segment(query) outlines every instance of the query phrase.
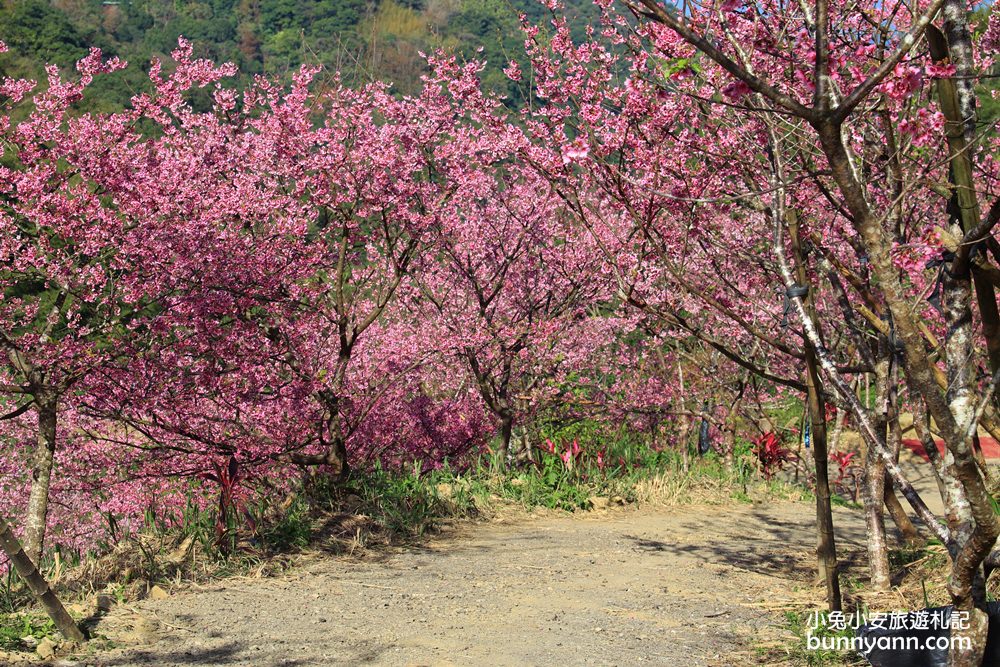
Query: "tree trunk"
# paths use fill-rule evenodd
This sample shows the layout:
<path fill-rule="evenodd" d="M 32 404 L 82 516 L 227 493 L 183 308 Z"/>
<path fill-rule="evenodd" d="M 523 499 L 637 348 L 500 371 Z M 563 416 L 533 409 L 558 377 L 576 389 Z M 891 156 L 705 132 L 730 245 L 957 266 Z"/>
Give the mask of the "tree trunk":
<path fill-rule="evenodd" d="M 682 433 L 680 440 L 682 457 L 683 472 L 686 474 L 689 470 L 689 447 L 688 443 L 693 420 L 689 415 L 685 414 L 682 418 L 683 422 Z M 685 399 L 686 391 L 682 364 L 679 356 L 677 362 L 677 370 L 679 382 L 679 393 L 682 412 L 687 413 L 687 407 Z"/>
<path fill-rule="evenodd" d="M 683 416 L 684 425 L 682 431 L 682 435 L 680 439 L 680 443 L 682 458 L 682 467 L 685 474 L 689 472 L 690 466 L 690 444 L 691 434 L 693 430 L 694 420 L 692 416 Z"/>
<path fill-rule="evenodd" d="M 832 507 L 828 468 L 828 454 L 825 406 L 822 396 L 823 389 L 815 349 L 805 335 L 805 348 L 807 400 L 812 436 L 812 447 L 816 477 L 817 555 L 818 575 L 826 584 L 828 607 L 830 611 L 842 611 L 842 602 L 839 581 L 839 569 L 832 515 Z M 789 236 L 796 263 L 798 285 L 809 286 L 804 255 L 800 244 L 797 214 L 790 212 L 788 218 Z M 808 316 L 815 321 L 815 314 L 811 289 L 804 300 Z"/>
<path fill-rule="evenodd" d="M 966 234 L 980 225 L 980 208 L 976 192 L 974 160 L 978 145 L 976 137 L 977 114 L 971 34 L 968 25 L 968 12 L 964 3 L 950 0 L 943 7 L 945 36 L 933 25 L 928 28 L 927 40 L 931 57 L 937 64 L 955 64 L 956 78 L 942 77 L 936 82 L 940 108 L 947 121 L 945 127 L 949 150 L 949 179 L 954 186 L 951 213 Z M 972 276 L 977 303 L 982 321 L 982 333 L 985 338 L 991 373 L 1000 372 L 1000 313 L 994 286 L 976 266 L 989 263 L 985 251 L 972 261 Z M 988 475 L 988 470 L 982 466 L 983 475 Z M 992 404 L 998 405 L 995 396 Z"/>
<path fill-rule="evenodd" d="M 501 440 L 498 452 L 498 457 L 501 468 L 506 469 L 508 461 L 513 430 L 513 415 L 508 412 L 504 412 L 500 415 L 501 419 Z"/>
<path fill-rule="evenodd" d="M 537 426 L 534 425 L 530 428 L 521 428 L 520 451 L 521 460 L 528 464 L 536 464 L 535 447 L 534 443 L 540 442 L 540 435 L 537 430 Z"/>
<path fill-rule="evenodd" d="M 885 591 L 891 588 L 883 507 L 885 503 L 885 468 L 876 450 L 869 445 L 865 449 L 864 466 L 863 497 L 867 534 L 867 547 L 872 589 L 879 591 Z M 889 410 L 888 406 L 892 351 L 887 342 L 883 340 L 875 368 L 876 380 L 875 427 L 884 437 L 888 430 Z"/>
<path fill-rule="evenodd" d="M 863 476 L 861 487 L 866 527 L 866 543 L 871 585 L 875 591 L 887 591 L 890 585 L 887 545 L 884 517 L 885 493 L 885 469 L 878 454 L 873 447 L 868 446 L 864 447 Z"/>
<path fill-rule="evenodd" d="M 984 667 L 984 655 L 988 636 L 989 618 L 985 612 L 971 604 L 971 597 L 970 603 L 955 604 L 954 611 L 968 612 L 968 622 L 965 629 L 957 629 L 953 627 L 950 632 L 952 642 L 948 657 L 948 667 Z"/>
<path fill-rule="evenodd" d="M 898 396 L 899 365 L 894 358 L 890 370 L 887 420 L 888 420 L 887 432 L 890 446 L 894 459 L 898 463 L 902 440 L 902 431 L 899 421 Z M 922 539 L 919 532 L 909 517 L 893 490 L 891 481 L 887 472 L 884 484 L 884 501 L 888 512 L 906 544 L 915 546 Z"/>
<path fill-rule="evenodd" d="M 886 475 L 884 485 L 884 502 L 889 514 L 900 533 L 905 544 L 912 546 L 920 543 L 921 539 L 920 533 L 912 522 L 893 490 L 890 478 Z"/>
<path fill-rule="evenodd" d="M 24 551 L 33 563 L 40 564 L 46 529 L 50 487 L 56 444 L 57 410 L 57 399 L 54 394 L 40 390 L 35 395 L 37 422 L 36 444 L 31 466 L 31 486 L 26 518 L 24 540 Z"/>
<path fill-rule="evenodd" d="M 826 426 L 819 374 L 814 353 L 811 346 L 807 346 L 806 359 L 808 367 L 807 376 L 807 396 L 811 421 L 813 453 L 816 472 L 816 486 L 815 490 L 818 538 L 817 551 L 819 574 L 826 586 L 828 607 L 830 611 L 841 611 L 842 603 L 839 582 L 839 569 L 832 515 L 832 506 L 829 482 Z"/>
<path fill-rule="evenodd" d="M 726 418 L 723 439 L 724 459 L 728 466 L 733 463 L 736 440 L 736 436 L 739 423 L 739 418 L 740 398 L 738 398 L 731 408 Z"/>
<path fill-rule="evenodd" d="M 999 528 L 984 481 L 972 454 L 971 435 L 959 430 L 974 421 L 975 409 L 972 370 L 970 361 L 973 330 L 971 324 L 971 286 L 968 275 L 953 275 L 946 271 L 942 275 L 942 302 L 948 333 L 944 346 L 947 357 L 949 389 L 946 395 L 955 422 L 961 427 L 944 436 L 948 447 L 945 456 L 946 466 L 964 490 L 964 503 L 956 504 L 957 521 L 952 534 L 959 550 L 953 559 L 948 587 L 955 609 L 970 612 L 970 626 L 966 632 L 952 631 L 952 636 L 968 637 L 971 641 L 968 650 L 954 644 L 948 658 L 950 667 L 964 667 L 981 664 L 985 647 L 987 619 L 982 610 L 987 599 L 981 565 L 996 541 Z"/>
<path fill-rule="evenodd" d="M 967 505 L 960 508 L 960 523 L 955 535 L 960 550 L 954 558 L 948 586 L 955 609 L 970 612 L 970 630 L 951 634 L 968 637 L 972 642 L 969 651 L 954 645 L 949 656 L 949 666 L 981 665 L 988 621 L 981 609 L 985 603 L 985 583 L 980 565 L 996 541 L 998 525 L 971 449 L 971 434 L 956 432 L 947 442 L 946 462 L 950 459 L 966 493 Z M 928 42 L 935 61 L 943 56 L 956 66 L 957 80 L 943 79 L 939 81 L 939 97 L 945 118 L 950 154 L 949 176 L 955 187 L 951 213 L 966 234 L 980 224 L 972 164 L 975 151 L 976 102 L 971 77 L 974 68 L 971 37 L 968 27 L 968 4 L 957 0 L 947 0 L 942 8 L 948 45 L 944 50 L 936 31 L 928 31 Z M 968 266 L 961 266 L 962 251 L 949 270 L 942 273 L 942 304 L 948 333 L 945 344 L 948 363 L 948 401 L 959 427 L 964 429 L 974 414 L 973 379 L 969 361 L 972 334 Z M 996 298 L 992 286 L 974 271 L 972 275 L 992 369 L 996 369 L 1000 360 Z M 975 267 L 975 258 L 968 260 Z"/>
<path fill-rule="evenodd" d="M 62 635 L 70 641 L 83 642 L 85 638 L 82 632 L 43 577 L 34 563 L 27 555 L 5 519 L 0 516 L 0 546 L 13 565 L 17 573 L 46 612 Z"/>
<path fill-rule="evenodd" d="M 891 588 L 883 507 L 885 506 L 886 493 L 885 479 L 886 473 L 878 454 L 872 447 L 866 447 L 864 463 L 863 498 L 867 536 L 867 548 L 870 571 L 871 585 L 874 590 L 883 592 Z"/>
<path fill-rule="evenodd" d="M 833 431 L 830 435 L 828 445 L 830 452 L 837 452 L 847 417 L 847 412 L 838 408 L 835 413 Z"/>
<path fill-rule="evenodd" d="M 349 464 L 348 453 L 345 440 L 342 436 L 335 437 L 333 450 L 339 463 L 339 470 L 335 474 L 336 478 L 338 482 L 344 482 L 350 474 L 351 469 Z"/>

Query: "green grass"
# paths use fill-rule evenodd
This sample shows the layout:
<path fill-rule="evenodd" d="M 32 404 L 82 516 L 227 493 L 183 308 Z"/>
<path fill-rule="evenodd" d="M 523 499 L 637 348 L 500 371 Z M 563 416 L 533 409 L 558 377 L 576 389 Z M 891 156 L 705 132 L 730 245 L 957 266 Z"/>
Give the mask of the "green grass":
<path fill-rule="evenodd" d="M 585 439 L 579 429 L 555 439 L 557 452 L 535 451 L 535 462 L 510 470 L 503 469 L 495 459 L 484 455 L 462 472 L 447 466 L 431 471 L 422 471 L 417 467 L 390 471 L 379 467 L 355 472 L 349 486 L 361 499 L 360 511 L 370 516 L 390 531 L 420 536 L 440 518 L 477 515 L 502 505 L 572 511 L 591 509 L 594 499 L 601 498 L 621 504 L 662 501 L 677 503 L 698 500 L 696 488 L 712 489 L 721 499 L 751 502 L 762 495 L 774 498 L 801 498 L 802 491 L 778 480 L 764 480 L 753 463 L 741 454 L 729 463 L 711 453 L 703 457 L 690 455 L 686 463 L 682 454 L 675 450 L 655 451 L 628 437 L 608 438 L 606 434 L 593 433 L 593 438 L 604 436 L 608 444 L 601 448 Z M 577 440 L 581 453 L 568 466 L 560 456 Z M 599 464 L 597 452 L 603 456 Z"/>
<path fill-rule="evenodd" d="M 943 554 L 932 550 L 925 546 L 918 547 L 907 547 L 888 550 L 888 559 L 890 568 L 896 570 L 909 565 L 927 556 L 937 564 L 947 560 Z"/>
<path fill-rule="evenodd" d="M 12 567 L 8 567 L 7 572 L 0 576 L 0 613 L 13 613 L 22 607 L 30 598 L 27 592 L 20 582 Z"/>
<path fill-rule="evenodd" d="M 830 498 L 832 506 L 837 506 L 852 509 L 862 509 L 863 505 L 850 499 L 844 497 L 836 493 L 832 493 Z"/>
<path fill-rule="evenodd" d="M 264 554 L 299 550 L 310 546 L 326 516 L 345 513 L 363 515 L 371 521 L 366 530 L 404 538 L 420 537 L 446 519 L 478 517 L 511 506 L 529 510 L 543 508 L 573 512 L 591 509 L 596 498 L 614 505 L 641 502 L 681 503 L 706 499 L 697 490 L 710 489 L 717 501 L 751 502 L 764 496 L 774 498 L 802 498 L 802 490 L 782 482 L 762 479 L 747 445 L 728 463 L 712 453 L 702 457 L 673 450 L 653 450 L 641 438 L 624 429 L 616 433 L 593 423 L 582 422 L 565 429 L 542 434 L 542 441 L 555 443 L 555 452 L 535 450 L 534 461 L 506 470 L 494 456 L 482 455 L 458 470 L 445 463 L 440 469 L 424 470 L 417 464 L 389 470 L 378 465 L 353 471 L 346 485 L 337 485 L 321 478 L 314 479 L 289 505 L 278 510 L 263 503 L 249 510 L 256 524 L 254 545 Z M 214 510 L 199 512 L 192 507 L 183 519 L 184 532 L 199 535 L 204 548 L 213 547 Z M 560 456 L 576 442 L 580 451 L 569 466 Z M 238 536 L 242 527 L 233 524 L 232 533 Z M 239 552 L 234 543 L 231 553 Z"/>
<path fill-rule="evenodd" d="M 303 496 L 296 496 L 286 510 L 278 514 L 276 519 L 262 525 L 260 533 L 262 541 L 269 549 L 277 551 L 291 551 L 307 547 L 312 536 L 312 518 L 310 514 L 310 505 Z"/>
<path fill-rule="evenodd" d="M 829 628 L 826 612 L 820 612 L 818 625 L 813 629 L 814 620 L 811 612 L 790 611 L 785 613 L 785 627 L 796 637 L 791 645 L 787 647 L 787 657 L 792 659 L 794 663 L 818 667 L 864 664 L 856 652 L 831 649 L 816 649 L 808 647 L 808 638 L 812 636 L 822 638 L 849 638 L 854 636 L 855 629 L 849 625 L 844 629 L 835 631 Z"/>
<path fill-rule="evenodd" d="M 454 483 L 457 478 L 447 469 L 425 473 L 415 466 L 412 470 L 392 471 L 377 466 L 369 470 L 357 473 L 349 484 L 361 501 L 358 511 L 372 517 L 378 524 L 391 533 L 412 536 L 421 536 L 439 519 L 470 513 L 474 507 L 471 497 L 460 493 L 452 497 L 445 497 L 438 488 L 441 484 Z"/>

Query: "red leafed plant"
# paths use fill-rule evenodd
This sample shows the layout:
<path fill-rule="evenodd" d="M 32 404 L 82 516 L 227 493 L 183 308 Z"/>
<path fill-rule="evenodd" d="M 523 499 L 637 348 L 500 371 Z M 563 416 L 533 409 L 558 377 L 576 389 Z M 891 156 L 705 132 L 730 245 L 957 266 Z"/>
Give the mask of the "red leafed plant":
<path fill-rule="evenodd" d="M 780 439 L 774 432 L 766 432 L 754 441 L 754 451 L 766 479 L 770 479 L 776 471 L 780 470 L 788 459 L 790 454 L 789 450 L 782 446 Z"/>
<path fill-rule="evenodd" d="M 845 490 L 850 491 L 854 497 L 854 500 L 857 501 L 858 492 L 856 483 L 853 489 L 846 487 L 845 483 L 850 480 L 854 480 L 855 465 L 853 461 L 856 452 L 834 452 L 829 455 L 830 460 L 838 465 L 837 476 L 833 482 L 833 487 L 841 493 Z"/>
<path fill-rule="evenodd" d="M 220 549 L 224 549 L 227 541 L 226 537 L 230 529 L 231 522 L 239 512 L 239 502 L 236 496 L 237 486 L 245 477 L 235 456 L 230 456 L 225 466 L 213 461 L 214 472 L 206 474 L 205 478 L 218 483 L 220 490 L 215 529 L 216 535 L 216 542 Z M 249 513 L 244 512 L 248 520 L 252 523 Z"/>
<path fill-rule="evenodd" d="M 837 477 L 835 480 L 835 484 L 840 484 L 846 477 L 850 468 L 855 452 L 834 452 L 829 455 L 830 460 L 838 465 Z"/>

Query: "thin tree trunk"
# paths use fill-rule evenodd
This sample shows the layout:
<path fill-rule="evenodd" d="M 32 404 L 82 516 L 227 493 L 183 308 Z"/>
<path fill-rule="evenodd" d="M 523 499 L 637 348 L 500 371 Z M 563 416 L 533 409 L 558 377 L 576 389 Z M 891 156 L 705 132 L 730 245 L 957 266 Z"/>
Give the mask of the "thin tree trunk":
<path fill-rule="evenodd" d="M 693 421 L 689 415 L 682 417 L 684 423 L 680 440 L 682 451 L 682 460 L 683 470 L 686 474 L 689 469 L 689 440 L 691 428 Z M 678 357 L 677 364 L 677 368 L 680 392 L 681 410 L 686 413 L 687 409 L 685 397 L 686 393 L 683 370 L 680 357 Z"/>
<path fill-rule="evenodd" d="M 30 559 L 13 533 L 9 524 L 4 518 L 0 517 L 0 546 L 13 565 L 17 573 L 44 609 L 62 635 L 70 641 L 82 642 L 86 639 L 83 634 L 39 571 L 34 562 Z"/>
<path fill-rule="evenodd" d="M 974 157 L 978 146 L 975 138 L 976 118 L 976 98 L 973 83 L 973 64 L 971 35 L 968 28 L 967 10 L 962 3 L 951 0 L 943 7 L 946 37 L 933 24 L 928 31 L 927 40 L 931 57 L 938 64 L 953 63 L 956 67 L 956 78 L 942 77 L 936 82 L 940 108 L 947 121 L 945 127 L 949 150 L 949 179 L 954 187 L 950 213 L 966 234 L 979 226 L 981 218 L 974 179 Z M 996 374 L 1000 369 L 1000 317 L 994 285 L 982 271 L 989 262 L 985 251 L 971 258 L 972 276 L 991 372 Z M 989 471 L 980 452 L 975 448 L 973 452 L 985 478 L 989 481 Z"/>
<path fill-rule="evenodd" d="M 949 588 L 956 610 L 971 611 L 981 589 L 976 574 L 996 540 L 998 525 L 983 482 L 962 431 L 971 413 L 969 373 L 971 314 L 968 307 L 971 295 L 970 282 L 966 271 L 952 263 L 951 271 L 942 272 L 942 297 L 949 334 L 945 346 L 948 363 L 948 396 L 943 398 L 939 392 L 933 365 L 927 357 L 923 339 L 890 252 L 890 243 L 879 220 L 868 204 L 863 187 L 851 168 L 838 123 L 815 124 L 831 170 L 866 248 L 873 276 L 881 285 L 897 336 L 904 349 L 905 366 L 908 379 L 932 414 L 948 447 L 947 465 L 954 473 L 953 479 L 965 490 L 968 501 L 962 508 L 958 530 L 945 537 L 952 547 L 953 562 Z M 966 635 L 973 640 L 973 651 L 962 651 L 953 647 L 948 659 L 952 665 L 980 665 L 984 644 L 978 620 Z M 928 518 L 927 527 L 934 529 L 933 521 Z"/>
<path fill-rule="evenodd" d="M 42 555 L 46 530 L 50 488 L 56 442 L 57 414 L 57 399 L 54 394 L 40 390 L 35 396 L 37 420 L 37 429 L 36 444 L 31 466 L 31 486 L 27 510 L 24 539 L 24 551 L 33 563 L 39 563 Z"/>
<path fill-rule="evenodd" d="M 884 485 L 884 502 L 889 514 L 900 533 L 905 544 L 912 546 L 918 544 L 921 540 L 919 532 L 913 524 L 893 490 L 891 481 L 886 473 Z"/>
<path fill-rule="evenodd" d="M 885 470 L 876 451 L 871 447 L 866 447 L 864 463 L 864 478 L 862 482 L 862 495 L 865 517 L 867 536 L 866 542 L 870 572 L 871 587 L 875 590 L 884 592 L 890 588 L 890 580 L 885 527 L 883 509 L 885 502 Z"/>
<path fill-rule="evenodd" d="M 965 636 L 971 640 L 971 651 L 955 645 L 949 655 L 949 666 L 981 664 L 987 634 L 988 618 L 982 610 L 986 600 L 985 582 L 980 565 L 996 541 L 998 526 L 980 471 L 974 462 L 967 434 L 957 434 L 955 442 L 948 442 L 957 473 L 965 488 L 968 501 L 967 513 L 973 521 L 968 533 L 959 537 L 960 550 L 954 561 L 948 587 L 956 610 L 970 612 L 971 618 L 967 632 L 952 630 L 952 636 Z M 942 110 L 948 121 L 946 128 L 951 156 L 949 173 L 955 186 L 954 203 L 961 227 L 967 234 L 980 224 L 972 164 L 976 149 L 976 99 L 971 76 L 974 71 L 971 34 L 968 25 L 968 3 L 957 0 L 946 0 L 942 8 L 947 45 L 946 57 L 956 66 L 957 80 L 944 79 L 938 83 Z M 971 422 L 970 406 L 974 405 L 972 371 L 967 357 L 958 356 L 971 351 L 972 329 L 968 275 L 953 263 L 952 273 L 944 272 L 942 282 L 943 302 L 948 333 L 945 346 L 948 357 L 949 403 L 961 429 Z M 974 270 L 972 274 L 991 366 L 995 373 L 1000 366 L 1000 320 L 993 286 Z M 941 54 L 933 34 L 929 33 L 928 41 L 938 58 Z"/>
<path fill-rule="evenodd" d="M 819 576 L 826 584 L 828 607 L 830 611 L 841 611 L 842 603 L 839 581 L 839 568 L 833 523 L 831 495 L 829 482 L 827 436 L 824 402 L 822 396 L 822 385 L 815 350 L 806 336 L 805 349 L 807 400 L 811 429 L 816 481 L 817 548 L 817 562 Z M 808 287 L 809 283 L 799 237 L 798 218 L 794 212 L 790 212 L 788 217 L 790 242 L 796 261 L 797 282 Z M 808 316 L 815 321 L 815 313 L 810 289 L 805 301 Z"/>
<path fill-rule="evenodd" d="M 898 463 L 902 440 L 902 431 L 899 420 L 898 397 L 899 365 L 894 358 L 891 363 L 889 383 L 889 393 L 887 402 L 888 410 L 887 418 L 888 422 L 887 430 L 890 448 L 895 461 Z M 907 514 L 892 488 L 891 480 L 886 472 L 884 487 L 884 499 L 886 507 L 905 543 L 911 545 L 917 544 L 922 540 L 919 532 Z"/>
<path fill-rule="evenodd" d="M 955 609 L 970 614 L 970 623 L 967 631 L 952 629 L 952 636 L 969 637 L 971 648 L 966 649 L 959 643 L 953 645 L 949 655 L 949 666 L 954 667 L 967 667 L 980 664 L 985 647 L 987 619 L 982 609 L 986 601 L 985 581 L 982 575 L 981 565 L 997 540 L 998 524 L 981 473 L 972 453 L 971 436 L 955 428 L 950 437 L 945 438 L 948 448 L 945 454 L 946 465 L 964 489 L 966 502 L 956 507 L 958 520 L 953 536 L 960 549 L 953 560 L 948 588 Z M 949 386 L 946 397 L 955 421 L 961 429 L 974 421 L 976 400 L 973 391 L 973 370 L 970 362 L 973 331 L 970 305 L 972 293 L 969 277 L 944 272 L 942 279 L 942 302 L 948 333 L 945 341 Z"/>
<path fill-rule="evenodd" d="M 833 430 L 829 437 L 829 441 L 828 444 L 830 452 L 837 452 L 847 417 L 847 412 L 838 408 L 835 413 Z"/>
<path fill-rule="evenodd" d="M 348 453 L 346 447 L 346 443 L 344 438 L 338 434 L 334 442 L 334 450 L 339 463 L 339 470 L 335 474 L 338 482 L 342 482 L 346 480 L 350 474 L 351 469 L 349 463 Z"/>
<path fill-rule="evenodd" d="M 806 357 L 807 367 L 807 396 L 811 421 L 813 452 L 816 471 L 816 505 L 818 536 L 817 551 L 819 574 L 826 584 L 828 607 L 830 611 L 841 611 L 842 603 L 839 582 L 839 569 L 832 515 L 832 506 L 829 482 L 826 427 L 819 374 L 814 351 L 807 345 Z"/>
<path fill-rule="evenodd" d="M 507 465 L 513 429 L 513 415 L 508 412 L 501 413 L 501 442 L 498 451 L 498 456 L 501 467 L 505 469 Z"/>
<path fill-rule="evenodd" d="M 539 435 L 534 428 L 523 428 L 521 431 L 521 443 L 520 454 L 524 463 L 532 464 L 536 463 L 533 443 L 539 441 Z"/>
<path fill-rule="evenodd" d="M 864 466 L 863 497 L 867 534 L 867 547 L 872 589 L 879 591 L 885 591 L 891 588 L 883 508 L 885 503 L 885 468 L 878 454 L 872 446 L 866 446 L 865 451 Z M 875 369 L 876 381 L 875 427 L 880 433 L 886 434 L 888 425 L 888 402 L 891 351 L 883 343 Z"/>
<path fill-rule="evenodd" d="M 724 457 L 727 464 L 732 464 L 734 457 L 737 430 L 739 427 L 739 417 L 741 406 L 746 388 L 745 382 L 741 381 L 739 391 L 736 398 L 731 405 L 725 419 L 724 436 L 723 444 L 724 452 Z"/>
<path fill-rule="evenodd" d="M 732 409 L 726 419 L 724 435 L 723 436 L 723 449 L 724 459 L 727 464 L 732 464 L 734 457 L 737 423 L 738 418 L 737 415 L 738 405 L 737 408 Z"/>
<path fill-rule="evenodd" d="M 690 466 L 690 441 L 694 423 L 694 419 L 689 416 L 683 417 L 684 425 L 680 442 L 682 457 L 682 462 L 683 472 L 688 473 Z"/>

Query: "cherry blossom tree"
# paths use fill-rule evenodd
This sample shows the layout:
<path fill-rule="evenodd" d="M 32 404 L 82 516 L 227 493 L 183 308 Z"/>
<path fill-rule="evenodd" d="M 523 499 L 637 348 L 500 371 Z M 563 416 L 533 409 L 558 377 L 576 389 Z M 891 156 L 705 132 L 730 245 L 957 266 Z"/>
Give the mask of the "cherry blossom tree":
<path fill-rule="evenodd" d="M 67 637 L 81 638 L 78 630 L 46 598 L 51 595 L 31 582 L 39 576 L 24 571 L 40 562 L 48 523 L 53 467 L 59 444 L 74 441 L 59 432 L 60 412 L 70 412 L 87 379 L 121 358 L 123 345 L 148 319 L 150 306 L 163 298 L 158 284 L 142 280 L 155 226 L 148 215 L 132 216 L 124 199 L 118 196 L 145 167 L 135 146 L 143 140 L 135 127 L 143 112 L 137 109 L 114 114 L 74 116 L 70 111 L 96 76 L 125 67 L 117 58 L 105 61 L 96 49 L 77 64 L 78 78 L 66 79 L 53 67 L 48 68 L 47 87 L 35 93 L 36 82 L 6 79 L 0 83 L 0 139 L 4 146 L 4 162 L 0 169 L 0 257 L 2 284 L 0 307 L 0 345 L 3 349 L 2 383 L 5 441 L 27 445 L 21 415 L 34 414 L 34 444 L 18 448 L 26 455 L 30 475 L 24 511 L 24 551 L 6 551 Z M 16 541 L 10 531 L 5 531 L 4 547 L 14 548 Z"/>
<path fill-rule="evenodd" d="M 436 225 L 451 194 L 431 177 L 428 156 L 452 125 L 450 97 L 437 85 L 428 85 L 419 98 L 396 98 L 380 83 L 355 91 L 337 84 L 313 85 L 317 71 L 303 68 L 290 90 L 262 78 L 239 99 L 229 91 L 219 90 L 211 113 L 198 113 L 181 97 L 160 120 L 164 136 L 149 146 L 153 161 L 165 171 L 150 182 L 163 191 L 148 195 L 163 200 L 178 214 L 201 221 L 192 225 L 176 220 L 176 243 L 161 253 L 165 282 L 184 288 L 161 319 L 157 353 L 144 356 L 137 393 L 134 361 L 108 377 L 117 390 L 93 410 L 128 424 L 156 447 L 189 455 L 236 456 L 245 465 L 267 462 L 326 467 L 342 479 L 349 470 L 348 443 L 395 385 L 408 383 L 427 355 L 412 344 L 413 334 L 386 321 L 396 296 L 425 244 L 426 230 Z M 184 65 L 190 62 L 190 49 L 173 54 Z"/>
<path fill-rule="evenodd" d="M 602 261 L 586 234 L 575 228 L 549 184 L 530 171 L 500 162 L 469 169 L 471 155 L 493 154 L 493 160 L 507 160 L 507 153 L 495 150 L 498 143 L 514 146 L 525 141 L 517 128 L 509 125 L 499 128 L 485 127 L 476 137 L 438 151 L 435 164 L 437 172 L 457 185 L 449 201 L 449 213 L 439 227 L 432 246 L 438 260 L 418 274 L 424 292 L 414 300 L 414 313 L 439 327 L 438 346 L 462 361 L 485 402 L 500 424 L 499 459 L 506 464 L 515 426 L 526 427 L 533 415 L 547 404 L 565 401 L 567 374 L 585 368 L 588 357 L 612 335 L 614 320 L 607 315 L 609 296 L 602 275 Z M 530 457 L 530 448 L 521 454 Z"/>
<path fill-rule="evenodd" d="M 612 265 L 621 300 L 646 315 L 660 332 L 668 332 L 679 341 L 697 341 L 765 381 L 804 392 L 812 403 L 811 414 L 822 415 L 823 390 L 815 363 L 807 364 L 808 345 L 790 326 L 780 273 L 766 243 L 768 228 L 754 206 L 744 206 L 743 184 L 760 166 L 745 164 L 757 151 L 757 138 L 723 114 L 713 115 L 701 100 L 703 95 L 686 96 L 662 80 L 661 68 L 686 77 L 687 62 L 662 64 L 644 52 L 645 43 L 619 35 L 613 15 L 605 14 L 605 40 L 573 45 L 566 22 L 557 18 L 546 41 L 537 38 L 537 28 L 527 26 L 538 96 L 546 102 L 526 121 L 535 138 L 535 149 L 527 159 L 547 176 Z M 836 556 L 826 472 L 825 421 L 813 419 L 821 573 L 826 580 L 831 608 L 839 608 Z M 704 128 L 711 126 L 717 153 L 703 154 Z M 627 46 L 636 53 L 629 61 L 617 53 Z M 615 71 L 632 68 L 625 80 L 615 81 Z M 733 396 L 739 393 L 739 381 L 732 385 Z M 806 365 L 814 372 L 800 374 Z"/>
<path fill-rule="evenodd" d="M 996 201 L 996 140 L 975 122 L 975 81 L 989 63 L 978 58 L 964 3 L 927 1 L 916 6 L 877 3 L 841 8 L 828 3 L 693 2 L 678 13 L 652 0 L 625 4 L 640 26 L 608 11 L 601 25 L 605 41 L 573 45 L 558 18 L 542 52 L 535 44 L 536 28 L 528 28 L 542 106 L 532 115 L 539 145 L 551 149 L 533 159 L 577 201 L 580 217 L 619 259 L 621 286 L 631 294 L 637 277 L 658 269 L 664 285 L 684 285 L 684 296 L 704 301 L 738 336 L 750 336 L 785 355 L 784 377 L 804 374 L 815 436 L 824 428 L 823 402 L 833 397 L 851 412 L 868 448 L 866 501 L 873 582 L 885 584 L 881 486 L 886 471 L 929 532 L 947 544 L 953 560 L 949 589 L 957 609 L 973 612 L 972 652 L 953 651 L 953 664 L 978 664 L 985 638 L 984 586 L 998 529 L 971 445 L 978 425 L 994 431 L 996 305 L 990 233 L 998 219 L 999 203 L 983 215 L 978 201 Z M 948 528 L 940 526 L 896 465 L 896 377 L 927 436 L 924 410 L 931 415 L 948 450 L 936 468 L 945 489 Z M 878 390 L 874 407 L 862 405 L 848 383 L 850 374 L 874 373 Z M 779 318 L 797 320 L 799 339 L 791 346 L 776 324 Z M 777 381 L 771 362 L 753 363 L 753 368 Z M 655 249 L 646 260 L 634 260 L 643 244 Z M 821 539 L 833 533 L 821 510 Z M 649 309 L 650 298 L 640 292 L 632 301 Z M 817 497 L 828 494 L 818 473 Z M 739 275 L 739 284 L 727 289 L 727 278 Z M 946 270 L 924 272 L 927 261 Z M 665 308 L 665 319 L 685 309 Z"/>
<path fill-rule="evenodd" d="M 717 424 L 734 439 L 742 400 L 800 395 L 808 415 L 814 458 L 819 566 L 831 610 L 841 607 L 828 475 L 827 406 L 849 415 L 865 440 L 863 488 L 872 584 L 889 586 L 884 507 L 904 532 L 915 530 L 892 489 L 906 497 L 925 532 L 943 541 L 952 557 L 949 590 L 956 609 L 972 613 L 972 651 L 954 650 L 952 664 L 977 664 L 985 638 L 985 583 L 1000 557 L 986 469 L 974 454 L 979 427 L 1000 436 L 1000 340 L 997 152 L 995 129 L 977 120 L 977 84 L 1000 40 L 996 14 L 974 35 L 968 6 L 955 0 L 855 3 L 699 0 L 675 9 L 651 0 L 600 1 L 601 22 L 576 44 L 555 0 L 550 27 L 525 26 L 531 78 L 511 64 L 507 75 L 534 88 L 517 116 L 479 86 L 480 65 L 434 54 L 419 93 L 399 96 L 383 83 L 351 89 L 333 75 L 305 66 L 286 84 L 260 77 L 239 93 L 225 83 L 235 68 L 196 59 L 183 39 L 168 65 L 153 62 L 149 88 L 120 113 L 77 115 L 72 107 L 95 77 L 124 66 L 93 51 L 69 80 L 52 68 L 44 91 L 25 81 L 0 81 L 0 324 L 3 467 L 11 481 L 0 492 L 3 514 L 25 514 L 23 554 L 10 524 L 0 522 L 0 544 L 43 601 L 52 599 L 37 571 L 48 531 L 81 544 L 105 515 L 137 526 L 144 510 L 218 487 L 221 516 L 252 483 L 265 492 L 290 490 L 299 470 L 321 470 L 339 480 L 368 463 L 433 467 L 478 450 L 498 431 L 501 459 L 507 461 L 514 437 L 547 410 L 642 418 L 652 432 L 676 417 L 684 452 L 696 424 Z M 944 492 L 945 523 L 933 515 L 898 468 L 902 411 L 911 411 Z M 208 86 L 212 108 L 194 107 L 190 91 Z M 937 456 L 935 432 L 948 447 Z"/>

